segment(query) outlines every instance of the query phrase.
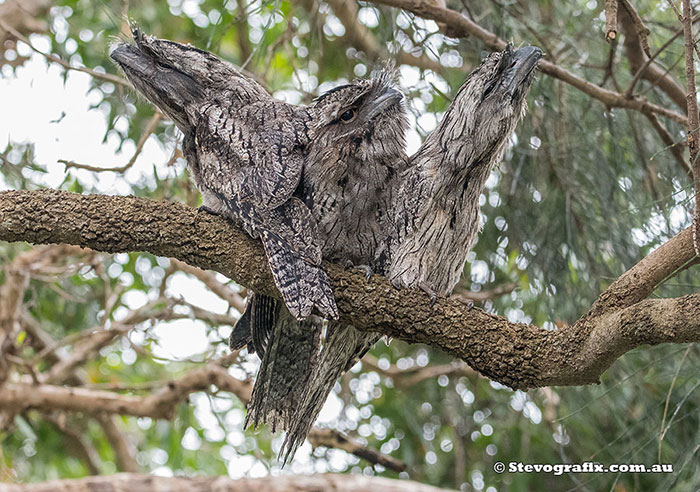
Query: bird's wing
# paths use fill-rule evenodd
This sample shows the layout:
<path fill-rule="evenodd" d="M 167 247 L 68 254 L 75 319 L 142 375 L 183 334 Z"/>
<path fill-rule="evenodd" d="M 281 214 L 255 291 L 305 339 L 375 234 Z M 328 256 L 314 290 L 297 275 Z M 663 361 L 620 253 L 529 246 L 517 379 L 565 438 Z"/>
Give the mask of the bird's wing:
<path fill-rule="evenodd" d="M 265 250 L 275 283 L 283 298 L 288 309 L 293 316 L 299 320 L 304 319 L 310 315 L 315 307 L 326 318 L 338 319 L 338 311 L 327 275 L 320 265 L 315 265 L 301 259 L 297 253 L 291 249 L 283 237 L 265 230 L 261 235 Z"/>
<path fill-rule="evenodd" d="M 259 136 L 258 150 L 255 157 L 250 164 L 242 169 L 238 193 L 240 201 L 249 201 L 256 206 L 265 209 L 273 209 L 281 205 L 291 197 L 298 185 L 301 177 L 303 166 L 303 157 L 299 148 L 294 146 L 294 138 L 289 131 L 273 130 Z"/>
<path fill-rule="evenodd" d="M 221 107 L 213 107 L 206 113 L 210 115 L 207 125 L 198 126 L 194 145 L 185 146 L 189 153 L 190 146 L 196 153 L 196 159 L 189 158 L 199 189 L 207 191 L 224 203 L 225 214 L 249 226 L 261 237 L 275 282 L 290 312 L 298 319 L 306 318 L 315 308 L 325 316 L 337 318 L 338 313 L 326 274 L 321 267 L 321 243 L 316 222 L 310 210 L 302 200 L 293 196 L 302 172 L 303 156 L 299 147 L 295 147 L 297 138 L 291 131 L 282 132 L 279 126 L 272 130 L 259 131 L 255 117 L 246 113 L 245 118 L 230 118 Z"/>
<path fill-rule="evenodd" d="M 216 104 L 212 104 L 203 109 L 202 116 L 196 128 L 196 143 L 200 172 L 205 183 L 216 183 L 218 191 L 242 203 L 250 203 L 258 210 L 272 210 L 289 200 L 298 186 L 302 174 L 304 159 L 303 153 L 308 141 L 305 124 L 308 116 L 304 110 L 276 101 L 265 100 L 239 108 Z"/>

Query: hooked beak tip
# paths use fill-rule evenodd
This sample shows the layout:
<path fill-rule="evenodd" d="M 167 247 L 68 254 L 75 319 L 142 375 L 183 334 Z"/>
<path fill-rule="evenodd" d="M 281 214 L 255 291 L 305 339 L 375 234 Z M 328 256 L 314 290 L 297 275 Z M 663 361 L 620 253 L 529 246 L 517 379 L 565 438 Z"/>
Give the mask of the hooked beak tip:
<path fill-rule="evenodd" d="M 507 91 L 512 97 L 516 94 L 522 85 L 528 83 L 531 79 L 532 74 L 543 54 L 542 49 L 532 46 L 527 46 L 512 52 L 506 48 L 506 53 L 513 57 L 510 61 L 511 65 L 507 72 Z"/>

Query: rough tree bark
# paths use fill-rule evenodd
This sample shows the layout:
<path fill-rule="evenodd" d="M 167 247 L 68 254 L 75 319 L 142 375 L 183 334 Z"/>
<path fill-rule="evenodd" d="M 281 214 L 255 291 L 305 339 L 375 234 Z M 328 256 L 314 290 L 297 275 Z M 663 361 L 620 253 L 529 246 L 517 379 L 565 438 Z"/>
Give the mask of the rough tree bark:
<path fill-rule="evenodd" d="M 413 343 L 425 343 L 461 359 L 489 378 L 516 389 L 524 389 L 554 385 L 579 385 L 597 382 L 599 377 L 620 355 L 640 345 L 700 341 L 700 293 L 675 299 L 645 299 L 660 282 L 680 268 L 687 267 L 695 258 L 690 229 L 686 229 L 645 258 L 614 282 L 596 301 L 589 312 L 572 325 L 553 331 L 526 324 L 510 322 L 505 318 L 467 307 L 460 301 L 442 298 L 431 308 L 428 296 L 420 291 L 394 289 L 385 278 L 376 275 L 368 282 L 361 273 L 332 264 L 326 265 L 342 318 L 363 330 L 376 331 Z M 130 197 L 79 194 L 50 190 L 36 191 L 13 191 L 0 193 L 0 241 L 25 241 L 36 244 L 67 243 L 108 252 L 146 251 L 160 256 L 173 257 L 201 268 L 214 270 L 257 292 L 278 297 L 261 246 L 238 228 L 218 217 L 196 211 L 181 204 Z"/>

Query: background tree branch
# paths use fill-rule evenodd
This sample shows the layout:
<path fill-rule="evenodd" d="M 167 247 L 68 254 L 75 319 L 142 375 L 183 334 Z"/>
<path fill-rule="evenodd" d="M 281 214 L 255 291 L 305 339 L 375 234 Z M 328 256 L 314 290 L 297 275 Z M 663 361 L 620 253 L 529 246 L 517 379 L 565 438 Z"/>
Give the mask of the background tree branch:
<path fill-rule="evenodd" d="M 541 72 L 560 80 L 574 87 L 609 107 L 616 107 L 632 109 L 647 113 L 655 113 L 682 124 L 686 124 L 687 120 L 685 115 L 652 103 L 641 97 L 628 97 L 624 94 L 607 89 L 584 79 L 548 60 L 544 59 L 538 63 L 538 68 Z M 372 0 L 372 3 L 385 5 L 400 8 L 413 13 L 421 17 L 443 23 L 450 29 L 451 35 L 460 37 L 473 36 L 483 41 L 488 48 L 495 50 L 502 50 L 507 43 L 498 36 L 457 11 L 419 0 Z"/>
<path fill-rule="evenodd" d="M 445 492 L 449 490 L 406 480 L 397 480 L 380 477 L 369 477 L 356 474 L 340 474 L 271 476 L 263 478 L 250 478 L 234 480 L 224 477 L 171 478 L 137 474 L 124 473 L 119 475 L 90 477 L 81 479 L 58 480 L 41 483 L 18 485 L 0 485 L 0 492 L 95 492 L 107 490 L 115 492 L 152 492 L 166 490 L 173 492 L 203 492 L 215 490 L 219 492 L 247 492 L 253 490 L 269 492 L 300 492 L 312 490 L 332 490 L 336 492 L 373 492 L 379 490 L 386 492 Z"/>

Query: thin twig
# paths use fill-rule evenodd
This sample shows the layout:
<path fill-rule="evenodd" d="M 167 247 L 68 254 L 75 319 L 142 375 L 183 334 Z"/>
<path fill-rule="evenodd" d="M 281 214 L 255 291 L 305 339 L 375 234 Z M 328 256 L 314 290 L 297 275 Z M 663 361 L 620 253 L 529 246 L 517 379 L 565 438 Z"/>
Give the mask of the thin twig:
<path fill-rule="evenodd" d="M 665 428 L 665 424 L 667 416 L 670 400 L 671 395 L 682 366 L 689 352 L 693 345 L 689 345 L 685 351 L 679 363 L 669 388 L 665 402 L 664 410 L 662 418 L 658 447 L 658 459 L 661 463 L 661 452 L 662 442 L 667 432 L 670 427 Z"/>
<path fill-rule="evenodd" d="M 649 120 L 656 131 L 659 135 L 666 147 L 660 150 L 670 149 L 672 154 L 685 172 L 689 178 L 693 179 L 693 173 L 690 164 L 685 159 L 683 149 L 684 143 L 680 141 L 675 141 L 672 135 L 660 121 L 654 113 L 645 113 L 645 115 Z"/>
<path fill-rule="evenodd" d="M 347 436 L 338 431 L 330 429 L 313 428 L 309 433 L 308 438 L 313 448 L 321 446 L 343 450 L 367 461 L 371 463 L 380 465 L 392 471 L 399 472 L 406 470 L 407 466 L 405 462 L 366 446 Z"/>
<path fill-rule="evenodd" d="M 644 64 L 640 66 L 638 70 L 637 70 L 629 87 L 625 92 L 625 97 L 631 97 L 635 86 L 642 76 L 642 75 L 656 58 L 662 53 L 679 37 L 684 33 L 683 29 L 681 28 L 647 59 Z M 693 23 L 697 22 L 700 18 L 700 14 L 693 17 Z"/>
<path fill-rule="evenodd" d="M 206 271 L 173 258 L 170 258 L 171 264 L 185 273 L 192 275 L 203 283 L 215 294 L 222 299 L 229 303 L 230 306 L 242 313 L 245 309 L 245 298 L 238 292 L 234 290 L 229 286 L 220 282 L 216 277 L 216 273 L 210 271 Z"/>
<path fill-rule="evenodd" d="M 133 166 L 141 152 L 148 138 L 155 130 L 163 117 L 162 113 L 156 111 L 153 116 L 149 121 L 137 144 L 136 149 L 129 161 L 124 165 L 115 167 L 107 168 L 85 164 L 77 163 L 73 161 L 59 159 L 58 162 L 64 164 L 66 167 L 66 171 L 70 168 L 83 169 L 94 172 L 110 172 L 123 173 Z"/>
<path fill-rule="evenodd" d="M 700 187 L 700 163 L 697 158 L 700 142 L 700 118 L 698 112 L 697 94 L 695 82 L 694 50 L 695 46 L 692 29 L 692 9 L 689 0 L 683 0 L 683 14 L 682 18 L 684 34 L 687 90 L 686 98 L 688 113 L 688 136 L 689 160 L 692 166 L 695 195 L 695 209 L 693 225 L 693 244 L 696 256 L 700 256 L 700 238 L 698 232 L 700 225 L 700 195 L 698 191 Z M 676 9 L 675 2 L 668 0 Z"/>

